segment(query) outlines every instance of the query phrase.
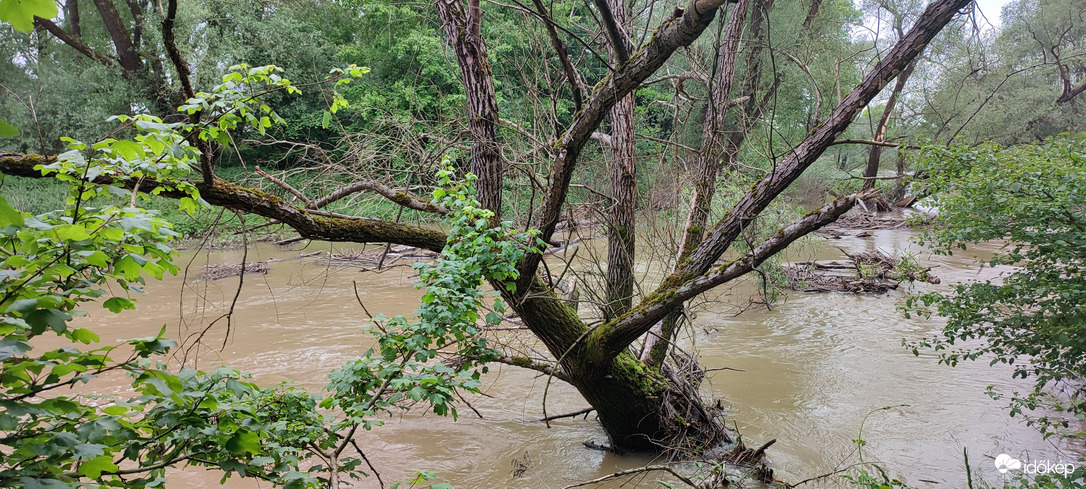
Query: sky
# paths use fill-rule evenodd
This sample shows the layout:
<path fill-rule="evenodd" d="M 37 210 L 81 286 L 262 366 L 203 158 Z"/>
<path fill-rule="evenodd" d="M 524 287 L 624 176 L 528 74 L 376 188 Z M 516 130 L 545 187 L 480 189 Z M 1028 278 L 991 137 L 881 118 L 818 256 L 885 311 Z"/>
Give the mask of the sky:
<path fill-rule="evenodd" d="M 976 0 L 978 7 L 980 10 L 992 25 L 998 28 L 1001 24 L 999 15 L 1002 6 L 1011 0 Z"/>

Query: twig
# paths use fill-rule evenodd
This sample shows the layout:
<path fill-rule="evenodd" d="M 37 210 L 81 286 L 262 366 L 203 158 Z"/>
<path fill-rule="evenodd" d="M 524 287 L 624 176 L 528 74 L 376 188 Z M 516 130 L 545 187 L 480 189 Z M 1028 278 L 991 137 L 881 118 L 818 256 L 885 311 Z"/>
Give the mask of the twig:
<path fill-rule="evenodd" d="M 745 372 L 745 370 L 735 368 L 731 367 L 719 367 L 717 368 L 711 368 L 705 369 L 702 371 L 708 373 L 706 372 L 720 371 L 727 370 L 741 372 Z"/>
<path fill-rule="evenodd" d="M 485 419 L 477 409 L 468 401 L 467 401 L 459 391 L 455 391 L 460 400 L 466 405 L 477 415 L 479 419 Z"/>
<path fill-rule="evenodd" d="M 313 202 L 301 192 L 286 182 L 264 171 L 259 166 L 255 167 L 255 172 L 259 175 L 267 179 L 278 186 L 282 188 L 296 197 L 304 203 L 306 207 L 310 207 Z"/>
<path fill-rule="evenodd" d="M 357 444 L 352 438 L 350 442 L 358 452 L 367 465 L 376 477 L 380 485 L 381 489 L 384 489 L 385 486 L 381 477 L 379 473 L 368 459 L 368 458 Z"/>
<path fill-rule="evenodd" d="M 563 414 L 550 416 L 543 418 L 535 420 L 535 422 L 547 422 L 559 419 L 574 417 L 584 414 L 587 414 L 595 410 L 595 408 L 589 407 L 574 412 Z"/>
<path fill-rule="evenodd" d="M 680 480 L 687 485 L 696 489 L 698 486 L 695 482 L 677 472 L 669 466 L 657 465 L 650 465 L 621 471 L 584 482 L 574 484 L 565 486 L 561 489 L 570 489 L 604 482 L 608 480 L 636 474 L 654 471 L 662 471 L 667 472 Z"/>

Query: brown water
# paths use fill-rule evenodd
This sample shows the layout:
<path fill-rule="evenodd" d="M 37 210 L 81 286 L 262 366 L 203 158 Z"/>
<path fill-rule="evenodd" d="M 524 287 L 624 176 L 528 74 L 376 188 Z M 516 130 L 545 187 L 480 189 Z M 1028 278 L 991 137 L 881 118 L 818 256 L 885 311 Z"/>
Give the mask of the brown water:
<path fill-rule="evenodd" d="M 734 302 L 750 294 L 738 287 L 701 306 L 686 345 L 695 347 L 706 367 L 740 369 L 711 371 L 705 390 L 723 402 L 747 444 L 756 446 L 774 437 L 777 441 L 768 452 L 779 477 L 793 483 L 857 462 L 854 448 L 862 420 L 871 412 L 863 428 L 864 460 L 885 463 L 893 475 L 918 486 L 955 487 L 963 486 L 962 450 L 967 448 L 978 478 L 998 479 L 992 459 L 1003 452 L 1027 459 L 1076 460 L 1086 449 L 1054 444 L 1006 413 L 1003 402 L 990 400 L 983 391 L 990 384 L 1009 391 L 1029 389 L 1028 383 L 1010 381 L 1009 371 L 979 363 L 951 368 L 937 364 L 931 353 L 916 357 L 901 346 L 902 338 L 917 339 L 931 335 L 941 327 L 937 322 L 904 319 L 896 309 L 905 291 L 879 296 L 793 293 L 770 309 L 756 307 L 734 318 Z M 468 398 L 483 419 L 461 405 L 459 422 L 419 412 L 388 420 L 387 424 L 357 437 L 387 484 L 418 468 L 439 471 L 441 479 L 462 488 L 556 488 L 650 462 L 645 457 L 617 456 L 585 448 L 581 442 L 606 438 L 592 416 L 554 421 L 549 428 L 539 422 L 545 380 L 526 370 L 495 367 L 485 379 L 487 395 Z M 299 258 L 299 253 L 350 249 L 325 243 L 298 250 L 281 250 L 264 244 L 250 248 L 247 261 L 274 259 L 267 275 L 246 275 L 228 337 L 222 320 L 207 332 L 202 349 L 191 352 L 205 370 L 224 363 L 251 372 L 262 385 L 290 381 L 318 390 L 329 372 L 364 351 L 372 341 L 360 331 L 368 323 L 355 297 L 352 281 L 369 311 L 389 315 L 408 313 L 418 304 L 412 269 L 401 267 L 378 273 L 322 266 L 315 257 Z M 182 338 L 202 329 L 234 300 L 238 278 L 209 281 L 194 279 L 208 263 L 238 263 L 242 252 L 234 250 L 184 255 L 182 264 L 191 259 L 188 282 L 179 276 L 149 285 L 136 310 L 118 316 L 94 310 L 86 320 L 105 341 L 153 334 L 165 324 L 170 336 Z M 815 243 L 790 252 L 792 260 L 838 257 L 835 245 L 854 252 L 877 248 L 891 253 L 909 246 L 906 231 L 876 231 L 872 238 Z M 919 255 L 946 283 L 994 276 L 998 271 L 979 267 L 971 257 L 939 257 Z M 556 382 L 548 393 L 547 413 L 564 413 L 588 406 L 574 389 Z M 219 474 L 195 469 L 170 475 L 173 487 L 199 487 L 218 484 Z M 595 487 L 656 487 L 656 475 L 645 475 L 628 482 Z M 532 466 L 522 477 L 513 479 L 511 461 L 527 454 Z M 840 484 L 836 476 L 804 486 L 832 486 Z M 230 487 L 262 487 L 256 482 L 231 480 Z M 360 487 L 379 487 L 371 476 Z M 122 387 L 98 384 L 100 392 Z"/>

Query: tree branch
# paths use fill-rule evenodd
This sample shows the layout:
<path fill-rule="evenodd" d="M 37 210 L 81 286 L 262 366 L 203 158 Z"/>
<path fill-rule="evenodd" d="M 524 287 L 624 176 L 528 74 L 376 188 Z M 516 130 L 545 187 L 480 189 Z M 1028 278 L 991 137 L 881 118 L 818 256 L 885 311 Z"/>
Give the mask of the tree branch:
<path fill-rule="evenodd" d="M 677 9 L 674 15 L 663 22 L 657 29 L 652 39 L 631 56 L 628 62 L 619 67 L 598 84 L 596 88 L 556 145 L 554 161 L 550 174 L 547 190 L 535 222 L 539 224 L 541 232 L 540 237 L 545 241 L 550 240 L 558 223 L 578 157 L 612 106 L 637 87 L 663 65 L 678 48 L 689 45 L 706 29 L 713 19 L 717 10 L 727 0 L 691 0 L 685 11 Z M 520 266 L 520 277 L 517 289 L 524 292 L 541 258 L 540 254 L 528 254 Z"/>
<path fill-rule="evenodd" d="M 919 55 L 931 40 L 970 0 L 940 0 L 931 4 L 916 22 L 913 28 L 864 79 L 859 86 L 852 90 L 830 114 L 825 122 L 793 149 L 774 169 L 772 173 L 757 183 L 714 228 L 704 241 L 677 273 L 689 278 L 699 275 L 708 270 L 747 226 L 782 192 L 801 175 L 850 124 L 855 117 L 881 90 L 891 80 Z"/>
<path fill-rule="evenodd" d="M 891 80 L 919 55 L 931 40 L 970 0 L 938 0 L 929 6 L 906 35 L 891 49 L 889 53 L 831 113 L 825 122 L 800 143 L 775 167 L 772 173 L 760 181 L 715 225 L 713 230 L 690 256 L 632 311 L 594 331 L 589 343 L 601 346 L 594 361 L 601 362 L 614 357 L 666 315 L 667 311 L 705 290 L 740 276 L 755 267 L 766 258 L 759 255 L 775 248 L 781 237 L 801 229 L 794 225 L 786 228 L 742 259 L 726 265 L 725 269 L 706 275 L 732 243 L 777 196 L 802 174 L 848 126 L 854 118 L 880 91 Z M 826 221 L 817 220 L 813 227 L 809 216 L 800 222 L 808 222 L 806 234 L 831 221 L 853 205 L 856 195 L 838 199 L 834 205 L 847 207 L 840 209 L 825 207 L 815 215 L 834 215 Z M 786 240 L 794 240 L 803 234 Z"/>
<path fill-rule="evenodd" d="M 96 51 L 81 41 L 76 37 L 68 33 L 50 20 L 39 17 L 34 17 L 34 21 L 35 25 L 44 29 L 52 34 L 58 39 L 75 50 L 101 64 L 112 67 L 117 66 L 114 60 Z"/>
<path fill-rule="evenodd" d="M 844 144 L 860 144 L 889 147 L 900 147 L 901 144 L 890 141 L 879 141 L 863 139 L 839 139 L 830 143 L 829 146 Z"/>
<path fill-rule="evenodd" d="M 602 23 L 618 62 L 614 64 L 617 68 L 629 60 L 629 53 L 632 48 L 632 45 L 624 26 L 620 25 L 610 7 L 607 0 L 594 0 L 595 5 L 599 11 L 602 19 Z M 619 8 L 622 8 L 623 2 L 619 1 Z"/>
<path fill-rule="evenodd" d="M 450 212 L 446 208 L 428 201 L 416 198 L 404 192 L 396 190 L 377 181 L 365 180 L 352 183 L 337 190 L 307 206 L 311 209 L 321 208 L 335 201 L 354 193 L 367 190 L 372 191 L 401 206 L 419 211 L 444 215 Z"/>
<path fill-rule="evenodd" d="M 162 36 L 164 46 L 177 74 L 182 91 L 186 99 L 194 97 L 195 93 L 190 80 L 190 73 L 188 67 L 181 56 L 177 47 L 174 29 L 175 25 L 177 10 L 177 0 L 168 0 L 166 12 L 162 22 Z"/>
<path fill-rule="evenodd" d="M 598 328 L 591 333 L 586 342 L 600 346 L 602 358 L 612 358 L 626 349 L 628 345 L 645 333 L 658 321 L 664 318 L 669 311 L 683 302 L 710 289 L 740 277 L 751 271 L 770 257 L 784 249 L 794 241 L 832 222 L 853 207 L 858 200 L 873 197 L 873 191 L 841 197 L 780 230 L 774 235 L 739 259 L 721 265 L 714 271 L 680 284 L 674 283 L 675 274 L 668 278 L 660 288 L 629 313 L 615 321 L 611 325 Z"/>
<path fill-rule="evenodd" d="M 567 50 L 567 46 L 557 34 L 556 26 L 552 18 L 544 7 L 541 0 L 532 0 L 546 28 L 553 47 L 558 55 L 571 90 L 576 110 L 580 110 L 583 104 L 583 96 L 580 78 L 569 57 Z"/>
<path fill-rule="evenodd" d="M 529 369 L 548 375 L 567 383 L 572 383 L 568 374 L 560 369 L 556 369 L 554 365 L 546 363 L 537 362 L 527 357 L 517 356 L 506 356 L 491 360 L 497 363 Z"/>
<path fill-rule="evenodd" d="M 1065 86 L 1064 92 L 1061 95 L 1057 100 L 1057 104 L 1061 104 L 1069 102 L 1080 94 L 1086 91 L 1086 83 L 1081 84 L 1083 85 L 1073 89 L 1070 89 L 1070 86 Z"/>
<path fill-rule="evenodd" d="M 142 66 L 141 58 L 129 35 L 124 23 L 111 0 L 93 0 L 100 14 L 105 28 L 113 43 L 119 59 L 119 63 L 124 71 L 125 75 L 133 79 L 137 79 Z"/>
<path fill-rule="evenodd" d="M 211 182 L 193 182 L 204 200 L 211 204 L 280 221 L 297 231 L 303 238 L 339 242 L 386 242 L 406 245 L 441 252 L 448 238 L 442 231 L 383 220 L 330 214 L 297 206 L 275 196 L 261 191 L 236 185 L 214 177 Z M 0 171 L 7 175 L 37 178 L 50 178 L 33 168 L 37 165 L 51 164 L 56 158 L 31 154 L 9 153 L 0 153 Z M 105 185 L 112 184 L 121 185 L 131 189 L 135 187 L 135 180 L 100 177 L 93 182 Z M 147 178 L 140 180 L 139 191 L 148 193 L 160 187 L 158 182 Z M 167 190 L 157 194 L 169 198 L 188 197 L 185 193 L 173 190 Z"/>

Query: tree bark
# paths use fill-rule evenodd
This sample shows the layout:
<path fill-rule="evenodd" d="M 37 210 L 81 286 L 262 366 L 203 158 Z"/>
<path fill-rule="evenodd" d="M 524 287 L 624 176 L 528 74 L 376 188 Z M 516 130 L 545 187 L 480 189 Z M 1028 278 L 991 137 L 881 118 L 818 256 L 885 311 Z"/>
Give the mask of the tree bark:
<path fill-rule="evenodd" d="M 78 0 L 67 0 L 65 3 L 65 17 L 69 27 L 69 31 L 73 37 L 77 39 L 82 37 L 80 19 Z"/>
<path fill-rule="evenodd" d="M 820 8 L 821 4 L 823 0 L 812 0 L 811 6 L 805 19 L 803 23 L 803 28 L 809 31 L 812 24 L 814 20 L 818 15 Z"/>
<path fill-rule="evenodd" d="M 77 37 L 65 31 L 50 20 L 39 17 L 35 17 L 34 21 L 36 26 L 43 28 L 65 44 L 91 59 L 106 66 L 115 66 L 115 62 L 108 57 L 96 51 L 84 43 Z"/>
<path fill-rule="evenodd" d="M 496 128 L 499 121 L 496 93 L 485 43 L 481 36 L 481 12 L 477 0 L 471 4 L 470 15 L 465 10 L 461 0 L 436 0 L 435 4 L 449 43 L 455 53 L 461 72 L 461 80 L 464 85 L 467 100 L 468 124 L 472 138 L 470 171 L 478 177 L 476 187 L 479 202 L 486 208 L 494 212 L 496 219 L 501 217 L 502 189 L 504 170 L 498 145 Z"/>
<path fill-rule="evenodd" d="M 128 32 L 112 0 L 93 0 L 102 18 L 104 26 L 114 45 L 121 66 L 126 76 L 132 80 L 138 80 L 142 65 L 141 58 L 132 42 Z"/>
<path fill-rule="evenodd" d="M 610 320 L 628 311 L 632 306 L 634 286 L 634 261 L 636 234 L 636 200 L 635 123 L 634 116 L 635 96 L 630 92 L 611 108 L 609 115 L 611 126 L 608 169 L 612 197 L 608 225 L 608 252 L 605 303 L 602 309 L 605 320 Z M 631 47 L 625 28 L 627 15 L 624 0 L 597 0 L 597 4 L 608 8 L 609 23 L 605 22 L 611 41 L 611 63 L 616 66 L 626 61 Z"/>

